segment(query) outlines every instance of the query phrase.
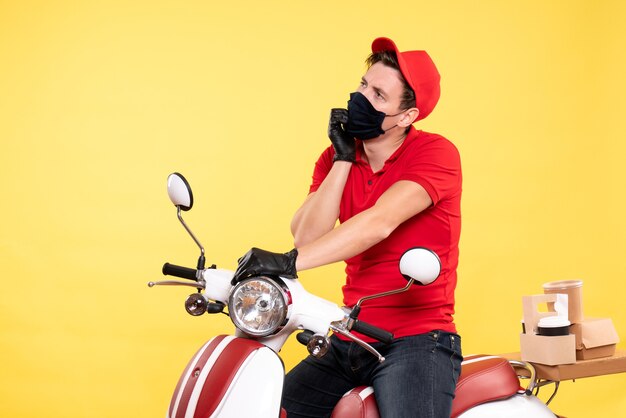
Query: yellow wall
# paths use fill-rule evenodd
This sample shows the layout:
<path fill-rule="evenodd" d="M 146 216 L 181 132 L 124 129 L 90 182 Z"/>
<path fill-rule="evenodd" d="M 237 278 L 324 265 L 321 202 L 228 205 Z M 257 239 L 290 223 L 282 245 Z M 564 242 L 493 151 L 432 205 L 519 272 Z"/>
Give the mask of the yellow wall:
<path fill-rule="evenodd" d="M 3 270 L 0 297 L 0 415 L 7 417 L 162 417 L 179 374 L 194 350 L 212 334 L 232 330 L 226 316 L 190 318 L 181 307 L 188 290 L 177 288 L 148 289 L 145 282 L 159 278 L 163 261 L 193 265 L 198 252 L 178 224 L 165 192 L 165 177 L 172 171 L 184 172 L 195 190 L 196 206 L 186 219 L 206 246 L 209 261 L 229 269 L 252 244 L 276 251 L 290 250 L 289 219 L 305 196 L 314 160 L 327 143 L 326 127 L 329 108 L 343 105 L 361 77 L 372 38 L 382 35 L 393 37 L 402 49 L 428 49 L 443 74 L 443 95 L 437 110 L 418 127 L 448 136 L 460 148 L 464 169 L 463 225 L 457 319 L 466 353 L 517 351 L 522 294 L 541 293 L 541 284 L 550 280 L 583 278 L 586 314 L 612 317 L 621 337 L 626 339 L 625 286 L 626 223 L 624 113 L 626 109 L 624 1 L 602 1 L 304 1 L 190 2 L 192 1 L 0 1 L 0 183 L 3 196 L 0 223 L 0 264 Z M 567 417 L 626 416 L 625 374 L 563 383 L 554 409 Z M 342 266 L 336 265 L 301 274 L 310 290 L 338 299 Z M 290 368 L 306 351 L 292 342 L 283 352 Z"/>

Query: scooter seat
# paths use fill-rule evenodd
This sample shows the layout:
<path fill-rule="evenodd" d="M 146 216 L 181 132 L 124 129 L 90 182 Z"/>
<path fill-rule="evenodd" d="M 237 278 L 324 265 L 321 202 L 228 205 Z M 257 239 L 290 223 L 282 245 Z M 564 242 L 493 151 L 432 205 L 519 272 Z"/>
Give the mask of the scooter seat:
<path fill-rule="evenodd" d="M 455 397 L 453 401 L 451 418 L 455 418 L 467 410 L 479 404 L 508 398 L 516 394 L 520 389 L 519 381 L 516 372 L 506 359 L 497 356 L 475 355 L 464 358 L 461 374 L 457 383 Z"/>
<path fill-rule="evenodd" d="M 509 398 L 517 393 L 520 388 L 516 372 L 506 359 L 496 356 L 477 355 L 466 357 L 462 364 L 462 370 L 457 384 L 455 397 L 453 401 L 451 418 L 455 418 L 467 410 L 482 403 Z M 351 390 L 344 395 L 334 409 L 331 418 L 380 418 L 372 387 L 359 386 Z"/>
<path fill-rule="evenodd" d="M 345 393 L 333 410 L 331 418 L 380 418 L 374 394 L 373 387 L 359 386 Z"/>

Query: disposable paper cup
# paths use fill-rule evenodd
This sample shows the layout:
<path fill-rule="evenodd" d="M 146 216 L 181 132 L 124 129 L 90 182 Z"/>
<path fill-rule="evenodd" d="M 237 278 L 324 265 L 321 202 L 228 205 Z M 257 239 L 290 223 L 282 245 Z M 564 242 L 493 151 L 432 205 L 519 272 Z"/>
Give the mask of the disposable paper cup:
<path fill-rule="evenodd" d="M 570 321 L 563 317 L 553 316 L 545 317 L 540 320 L 538 324 L 538 330 L 537 334 L 544 336 L 560 336 L 569 334 Z"/>
<path fill-rule="evenodd" d="M 568 294 L 568 318 L 571 323 L 579 323 L 583 321 L 584 317 L 583 313 L 582 294 L 582 280 L 565 280 L 561 281 L 554 281 L 543 284 L 544 294 Z M 550 310 L 554 310 L 554 304 L 550 302 L 549 307 Z"/>

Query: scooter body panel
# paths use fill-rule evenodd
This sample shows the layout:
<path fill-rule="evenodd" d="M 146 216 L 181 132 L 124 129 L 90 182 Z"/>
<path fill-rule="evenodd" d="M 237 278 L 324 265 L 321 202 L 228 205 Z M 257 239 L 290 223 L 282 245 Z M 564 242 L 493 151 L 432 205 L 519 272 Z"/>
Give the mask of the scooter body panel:
<path fill-rule="evenodd" d="M 220 335 L 207 342 L 196 354 L 188 364 L 176 388 L 169 407 L 167 418 L 236 418 L 246 416 L 279 417 L 284 373 L 284 367 L 281 360 L 272 350 L 253 340 Z"/>
<path fill-rule="evenodd" d="M 490 402 L 475 406 L 458 416 L 458 418 L 554 418 L 555 414 L 540 400 L 534 396 L 529 396 L 522 394 L 518 394 L 504 400 Z"/>

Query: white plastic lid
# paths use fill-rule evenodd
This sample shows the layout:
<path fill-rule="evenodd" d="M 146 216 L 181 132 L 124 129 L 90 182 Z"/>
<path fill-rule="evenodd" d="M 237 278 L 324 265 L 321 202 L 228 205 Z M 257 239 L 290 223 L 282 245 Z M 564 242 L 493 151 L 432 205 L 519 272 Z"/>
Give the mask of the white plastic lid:
<path fill-rule="evenodd" d="M 570 322 L 567 318 L 560 316 L 550 316 L 539 319 L 538 327 L 547 328 L 554 328 L 558 327 L 569 326 Z"/>

